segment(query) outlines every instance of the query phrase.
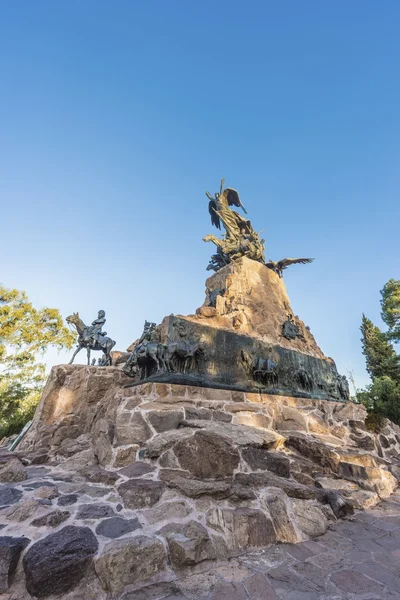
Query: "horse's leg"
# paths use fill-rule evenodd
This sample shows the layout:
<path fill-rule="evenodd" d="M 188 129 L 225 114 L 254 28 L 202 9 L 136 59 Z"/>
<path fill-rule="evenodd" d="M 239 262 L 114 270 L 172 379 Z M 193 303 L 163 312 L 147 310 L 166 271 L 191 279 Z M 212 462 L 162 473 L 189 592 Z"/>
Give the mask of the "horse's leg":
<path fill-rule="evenodd" d="M 90 356 L 91 352 L 90 347 L 89 345 L 87 348 L 87 359 L 88 363 L 87 361 L 88 366 L 90 366 Z"/>
<path fill-rule="evenodd" d="M 84 347 L 80 345 L 79 344 L 73 355 L 69 363 L 70 364 L 72 364 L 74 360 L 75 356 L 79 353 L 78 352 Z"/>

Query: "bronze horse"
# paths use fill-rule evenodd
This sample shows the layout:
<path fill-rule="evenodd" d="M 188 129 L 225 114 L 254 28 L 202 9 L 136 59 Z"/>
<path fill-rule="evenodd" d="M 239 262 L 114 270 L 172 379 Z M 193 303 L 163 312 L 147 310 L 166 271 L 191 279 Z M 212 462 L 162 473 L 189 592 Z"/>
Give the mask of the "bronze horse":
<path fill-rule="evenodd" d="M 91 350 L 96 351 L 103 351 L 102 366 L 111 366 L 112 362 L 111 355 L 110 353 L 116 342 L 110 338 L 105 336 L 98 336 L 98 340 L 94 340 L 91 334 L 92 329 L 90 326 L 86 326 L 80 318 L 78 313 L 74 313 L 66 318 L 66 322 L 72 325 L 76 328 L 78 335 L 78 345 L 69 363 L 72 364 L 75 357 L 82 348 L 87 348 L 87 364 L 90 365 L 90 356 Z"/>

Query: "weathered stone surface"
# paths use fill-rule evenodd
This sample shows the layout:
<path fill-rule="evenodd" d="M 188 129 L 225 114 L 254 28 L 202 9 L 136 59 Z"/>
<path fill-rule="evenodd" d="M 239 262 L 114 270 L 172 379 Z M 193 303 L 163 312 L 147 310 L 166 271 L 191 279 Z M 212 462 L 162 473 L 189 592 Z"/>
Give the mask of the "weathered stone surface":
<path fill-rule="evenodd" d="M 329 490 L 326 495 L 329 503 L 336 518 L 343 518 L 354 513 L 354 509 L 352 503 L 350 502 L 339 493 L 335 490 Z"/>
<path fill-rule="evenodd" d="M 115 436 L 117 445 L 138 444 L 142 444 L 152 436 L 152 432 L 149 426 L 144 419 L 141 413 L 137 411 L 132 413 L 128 411 L 124 412 L 117 412 L 115 426 Z"/>
<path fill-rule="evenodd" d="M 177 518 L 183 518 L 190 514 L 191 509 L 185 500 L 175 500 L 175 501 L 165 502 L 157 507 L 145 510 L 142 514 L 150 524 L 152 524 L 163 521 L 171 522 L 173 520 Z"/>
<path fill-rule="evenodd" d="M 75 504 L 77 502 L 78 496 L 75 494 L 68 494 L 59 497 L 57 502 L 59 506 L 67 506 Z"/>
<path fill-rule="evenodd" d="M 179 441 L 184 440 L 194 435 L 195 431 L 189 428 L 185 428 L 177 430 L 164 432 L 157 435 L 147 442 L 146 447 L 146 456 L 152 458 L 156 458 L 158 457 L 169 448 Z"/>
<path fill-rule="evenodd" d="M 21 553 L 31 541 L 25 537 L 20 537 L 0 536 L 0 594 L 7 592 L 12 582 L 12 579 L 17 567 Z"/>
<path fill-rule="evenodd" d="M 233 417 L 232 423 L 238 425 L 244 425 L 256 428 L 259 428 L 268 430 L 272 430 L 272 424 L 273 420 L 271 416 L 267 415 L 248 412 L 236 412 Z"/>
<path fill-rule="evenodd" d="M 9 486 L 0 486 L 0 507 L 8 506 L 15 503 L 19 501 L 22 496 L 22 491 L 21 491 Z"/>
<path fill-rule="evenodd" d="M 211 594 L 210 600 L 248 600 L 248 595 L 242 583 L 240 582 L 218 582 L 213 586 Z"/>
<path fill-rule="evenodd" d="M 377 493 L 371 491 L 363 490 L 358 490 L 345 493 L 346 497 L 354 509 L 361 509 L 361 510 L 373 507 L 378 503 L 380 499 Z"/>
<path fill-rule="evenodd" d="M 32 545 L 23 558 L 23 565 L 25 573 L 27 590 L 33 596 L 42 598 L 55 594 L 65 594 L 74 588 L 81 581 L 88 571 L 93 558 L 97 551 L 98 545 L 96 538 L 90 529 L 86 527 L 67 526 Z"/>
<path fill-rule="evenodd" d="M 232 484 L 231 480 L 227 480 L 223 481 L 219 480 L 211 481 L 204 481 L 192 479 L 191 480 L 189 472 L 170 469 L 161 469 L 159 475 L 161 480 L 166 482 L 166 486 L 180 490 L 185 496 L 193 498 L 198 498 L 203 495 L 211 495 L 218 499 L 226 498 L 230 495 Z"/>
<path fill-rule="evenodd" d="M 240 458 L 238 450 L 224 438 L 212 432 L 199 430 L 192 437 L 177 443 L 173 448 L 173 450 L 182 468 L 187 470 L 195 477 L 202 479 L 221 479 L 232 475 L 234 471 L 238 466 Z"/>
<path fill-rule="evenodd" d="M 299 537 L 293 524 L 290 517 L 290 512 L 291 506 L 284 492 L 278 488 L 268 488 L 263 498 L 265 504 L 271 517 L 275 532 L 277 541 L 285 543 L 296 543 L 300 541 Z"/>
<path fill-rule="evenodd" d="M 62 466 L 63 470 L 68 470 L 74 472 L 74 473 L 82 469 L 87 467 L 96 465 L 97 461 L 92 448 L 77 453 L 67 460 L 63 461 Z"/>
<path fill-rule="evenodd" d="M 275 542 L 276 536 L 272 521 L 261 510 L 249 508 L 241 508 L 233 509 L 221 508 L 211 509 L 207 515 L 207 524 L 212 528 L 224 534 L 228 550 L 232 552 L 242 551 L 246 548 L 262 547 Z"/>
<path fill-rule="evenodd" d="M 187 566 L 193 565 L 202 561 L 216 558 L 216 552 L 206 529 L 199 523 L 195 521 L 191 521 L 185 524 L 172 523 L 162 528 L 158 533 L 167 539 L 170 557 L 173 566 L 178 569 Z"/>
<path fill-rule="evenodd" d="M 181 421 L 183 420 L 183 410 L 179 411 L 168 410 L 170 411 L 152 411 L 147 414 L 147 419 L 151 424 L 157 433 L 176 429 Z"/>
<path fill-rule="evenodd" d="M 292 407 L 286 406 L 282 406 L 280 413 L 275 422 L 275 426 L 278 431 L 298 431 L 307 432 L 308 428 L 307 421 L 304 415 L 298 410 Z"/>
<path fill-rule="evenodd" d="M 203 407 L 187 406 L 185 409 L 185 419 L 190 420 L 211 420 L 213 414 L 211 410 Z"/>
<path fill-rule="evenodd" d="M 155 471 L 155 467 L 145 462 L 137 461 L 126 466 L 119 470 L 119 473 L 131 478 L 141 477 L 142 476 Z"/>
<path fill-rule="evenodd" d="M 80 470 L 79 473 L 88 481 L 92 483 L 101 483 L 107 485 L 112 485 L 119 479 L 119 475 L 117 473 L 110 471 L 98 466 L 93 466 Z"/>
<path fill-rule="evenodd" d="M 67 520 L 70 516 L 70 513 L 67 511 L 63 511 L 55 510 L 41 517 L 34 519 L 31 523 L 32 526 L 39 527 L 55 527 Z"/>
<path fill-rule="evenodd" d="M 374 581 L 364 575 L 363 574 L 353 570 L 346 569 L 332 574 L 331 578 L 333 582 L 342 592 L 356 594 L 379 594 L 383 588 Z"/>
<path fill-rule="evenodd" d="M 27 498 L 20 501 L 18 505 L 13 506 L 6 510 L 6 518 L 11 521 L 20 522 L 24 521 L 34 513 L 39 504 L 39 501 L 33 498 Z"/>
<path fill-rule="evenodd" d="M 27 476 L 25 467 L 23 465 L 20 460 L 16 458 L 13 458 L 0 468 L 0 482 L 4 483 L 11 482 L 17 482 L 25 480 Z"/>
<path fill-rule="evenodd" d="M 282 477 L 290 478 L 290 460 L 285 455 L 268 451 L 262 448 L 255 448 L 251 447 L 249 448 L 244 448 L 241 453 L 243 458 L 253 470 L 268 470 Z"/>
<path fill-rule="evenodd" d="M 328 526 L 328 521 L 321 509 L 311 502 L 297 499 L 292 499 L 291 501 L 292 509 L 296 524 L 302 532 L 308 536 L 313 537 L 321 535 L 325 532 Z"/>
<path fill-rule="evenodd" d="M 261 572 L 256 572 L 246 579 L 243 583 L 247 592 L 252 600 L 278 600 L 278 597 L 270 584 L 265 576 Z"/>
<path fill-rule="evenodd" d="M 281 489 L 289 496 L 293 498 L 308 499 L 312 499 L 316 497 L 316 490 L 312 488 L 278 476 L 269 472 L 258 472 L 256 473 L 239 473 L 235 475 L 235 481 L 244 486 L 251 486 L 256 488 L 263 487 L 277 487 Z"/>
<path fill-rule="evenodd" d="M 91 434 L 91 439 L 95 455 L 101 465 L 106 465 L 111 461 L 113 453 L 112 450 L 112 443 L 114 436 L 114 422 L 101 418 L 94 423 Z"/>
<path fill-rule="evenodd" d="M 126 519 L 116 516 L 118 517 L 112 517 L 103 521 L 97 525 L 96 530 L 96 534 L 101 535 L 108 538 L 115 539 L 141 528 L 141 526 L 137 518 L 131 519 Z"/>
<path fill-rule="evenodd" d="M 114 512 L 111 506 L 106 504 L 84 504 L 79 506 L 76 516 L 77 519 L 87 520 L 90 519 L 100 519 L 113 516 Z"/>
<path fill-rule="evenodd" d="M 166 561 L 165 548 L 160 540 L 141 535 L 130 538 L 113 541 L 106 545 L 101 555 L 97 560 L 95 566 L 96 572 L 101 581 L 104 588 L 105 589 L 114 593 L 122 591 L 128 585 L 146 581 L 155 575 L 165 567 Z"/>
<path fill-rule="evenodd" d="M 34 496 L 37 498 L 48 499 L 52 499 L 56 498 L 59 494 L 58 495 L 58 490 L 56 486 L 39 486 L 35 491 Z"/>
<path fill-rule="evenodd" d="M 145 508 L 153 506 L 160 499 L 165 487 L 163 482 L 140 479 L 131 479 L 118 486 L 118 492 L 122 497 L 126 507 L 134 509 Z"/>
<path fill-rule="evenodd" d="M 260 429 L 244 425 L 236 425 L 231 423 L 227 423 L 211 421 L 192 420 L 185 423 L 190 428 L 198 428 L 213 432 L 217 435 L 227 438 L 230 443 L 233 439 L 236 445 L 243 446 L 248 446 L 263 447 L 269 449 L 276 449 L 281 447 L 285 442 L 285 437 L 272 430 Z"/>
<path fill-rule="evenodd" d="M 337 453 L 323 443 L 307 436 L 304 436 L 291 434 L 287 437 L 286 446 L 293 448 L 299 452 L 304 456 L 317 463 L 323 467 L 335 473 L 337 472 L 340 460 Z"/>
<path fill-rule="evenodd" d="M 139 446 L 135 444 L 124 447 L 116 448 L 114 460 L 114 467 L 118 468 L 126 466 L 130 464 L 136 460 L 136 456 L 138 449 L 139 451 Z"/>

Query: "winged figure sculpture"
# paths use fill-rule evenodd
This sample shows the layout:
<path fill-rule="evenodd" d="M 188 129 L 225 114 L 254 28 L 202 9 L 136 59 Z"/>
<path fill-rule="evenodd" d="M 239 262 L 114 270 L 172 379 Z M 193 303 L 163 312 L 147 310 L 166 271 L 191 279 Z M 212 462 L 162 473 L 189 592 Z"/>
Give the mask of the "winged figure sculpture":
<path fill-rule="evenodd" d="M 218 270 L 233 260 L 242 256 L 247 256 L 257 261 L 264 262 L 264 240 L 260 240 L 259 236 L 253 229 L 249 220 L 238 213 L 232 207 L 241 208 L 245 214 L 248 214 L 240 199 L 239 194 L 236 189 L 230 188 L 224 189 L 224 179 L 222 179 L 219 193 L 215 193 L 214 198 L 208 191 L 206 194 L 209 200 L 209 210 L 212 225 L 221 230 L 221 225 L 225 229 L 225 233 L 222 239 L 210 234 L 206 235 L 203 241 L 212 241 L 217 247 L 217 254 L 214 254 L 207 269 Z"/>
<path fill-rule="evenodd" d="M 312 258 L 286 258 L 276 262 L 271 260 L 265 263 L 267 267 L 271 269 L 281 277 L 283 276 L 283 271 L 289 266 L 295 264 L 305 264 L 313 262 L 315 260 Z"/>

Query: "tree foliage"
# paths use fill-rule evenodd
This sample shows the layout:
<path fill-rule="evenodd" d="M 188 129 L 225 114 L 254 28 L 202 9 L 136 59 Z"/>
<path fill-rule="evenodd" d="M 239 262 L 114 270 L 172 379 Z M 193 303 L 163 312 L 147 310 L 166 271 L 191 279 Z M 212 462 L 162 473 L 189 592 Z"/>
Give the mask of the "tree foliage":
<path fill-rule="evenodd" d="M 383 320 L 388 327 L 388 338 L 395 342 L 400 343 L 400 280 L 390 279 L 385 285 L 381 291 L 381 303 L 382 311 L 381 315 Z"/>
<path fill-rule="evenodd" d="M 8 289 L 0 285 L 0 435 L 11 433 L 21 428 L 32 415 L 39 398 L 41 388 L 45 378 L 45 365 L 38 361 L 38 357 L 42 356 L 50 346 L 58 349 L 71 348 L 74 342 L 74 335 L 64 324 L 63 320 L 58 310 L 53 308 L 36 309 L 28 299 L 25 292 L 14 289 Z"/>
<path fill-rule="evenodd" d="M 361 341 L 363 350 L 366 360 L 366 369 L 372 378 L 388 376 L 400 382 L 400 366 L 399 359 L 393 347 L 389 341 L 387 335 L 376 326 L 363 313 L 361 327 L 362 337 Z"/>
<path fill-rule="evenodd" d="M 358 400 L 366 407 L 368 411 L 384 416 L 396 423 L 400 423 L 400 383 L 387 376 L 374 378 L 372 383 L 364 390 L 358 393 Z"/>
<path fill-rule="evenodd" d="M 381 291 L 382 318 L 388 329 L 387 333 L 382 331 L 363 314 L 361 328 L 363 353 L 366 359 L 366 368 L 372 379 L 372 383 L 364 390 L 358 391 L 358 400 L 365 405 L 371 416 L 376 415 L 377 421 L 372 420 L 370 426 L 379 429 L 382 417 L 387 417 L 396 423 L 400 424 L 400 358 L 396 353 L 395 349 L 391 342 L 400 342 L 400 280 L 389 279 Z"/>

